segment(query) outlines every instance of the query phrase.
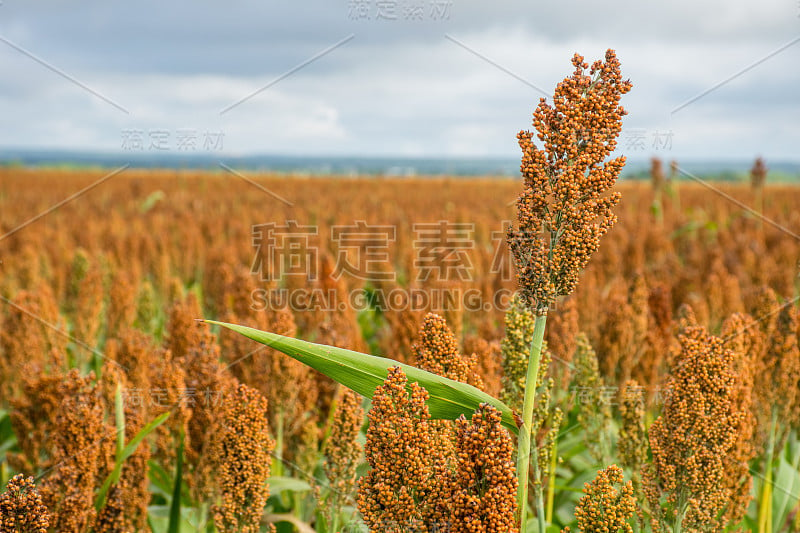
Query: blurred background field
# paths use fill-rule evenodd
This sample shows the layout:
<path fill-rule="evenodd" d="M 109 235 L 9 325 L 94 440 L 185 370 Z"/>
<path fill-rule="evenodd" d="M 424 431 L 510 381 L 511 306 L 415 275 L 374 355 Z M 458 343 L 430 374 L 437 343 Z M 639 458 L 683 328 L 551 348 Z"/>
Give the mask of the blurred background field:
<path fill-rule="evenodd" d="M 202 317 L 246 324 L 316 342 L 354 349 L 413 363 L 422 319 L 428 311 L 443 315 L 464 356 L 474 356 L 486 391 L 497 395 L 501 385 L 501 347 L 505 313 L 516 283 L 505 241 L 507 222 L 514 219 L 519 180 L 496 177 L 415 177 L 379 179 L 177 169 L 72 170 L 7 166 L 0 168 L 0 434 L 2 484 L 17 472 L 35 476 L 58 527 L 100 531 L 165 531 L 177 497 L 184 531 L 213 530 L 216 483 L 213 436 L 225 402 L 241 381 L 267 398 L 269 431 L 273 439 L 271 493 L 263 519 L 285 531 L 323 530 L 332 512 L 353 532 L 359 529 L 352 478 L 336 493 L 329 464 L 332 427 L 341 392 L 330 380 L 267 348 L 194 322 Z M 797 359 L 797 303 L 800 292 L 800 187 L 769 182 L 762 190 L 746 185 L 678 179 L 665 168 L 663 180 L 620 182 L 619 220 L 585 270 L 575 293 L 551 310 L 547 338 L 555 387 L 551 404 L 563 410 L 548 511 L 554 528 L 574 524 L 573 508 L 583 486 L 601 466 L 620 461 L 621 402 L 628 379 L 636 380 L 649 425 L 661 411 L 669 366 L 681 328 L 692 321 L 719 335 L 732 313 L 749 313 L 769 339 L 794 337 L 794 350 L 784 356 Z M 136 452 L 102 512 L 92 512 L 95 496 L 114 464 L 114 387 L 122 389 L 129 437 L 160 413 L 173 413 Z M 753 358 L 756 385 L 753 389 L 752 467 L 759 472 L 775 398 L 768 362 L 779 346 L 768 343 Z M 81 456 L 80 475 L 65 469 L 64 423 L 94 433 L 81 443 L 95 452 Z M 598 378 L 588 383 L 576 369 L 577 337 L 582 331 L 595 350 Z M 790 483 L 787 503 L 773 515 L 778 530 L 789 530 L 799 496 Z M 800 424 L 800 403 L 792 399 L 780 421 L 789 436 Z M 753 526 L 757 513 L 749 497 L 761 481 L 755 475 L 745 494 L 746 526 Z M 69 405 L 92 408 L 81 420 L 65 420 L 58 414 Z M 182 484 L 175 483 L 177 462 L 182 462 Z M 797 466 L 782 474 L 794 484 Z M 366 469 L 359 455 L 358 474 Z M 587 424 L 587 410 L 597 416 Z"/>

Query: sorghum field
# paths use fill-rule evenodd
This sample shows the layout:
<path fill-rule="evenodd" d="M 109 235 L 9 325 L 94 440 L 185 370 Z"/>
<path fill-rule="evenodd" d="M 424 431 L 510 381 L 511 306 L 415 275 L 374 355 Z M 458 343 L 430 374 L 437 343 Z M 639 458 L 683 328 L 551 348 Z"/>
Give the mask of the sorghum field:
<path fill-rule="evenodd" d="M 372 451 L 397 444 L 420 445 L 403 460 L 369 470 L 364 452 L 369 402 L 283 354 L 194 319 L 217 318 L 316 342 L 377 354 L 461 377 L 495 396 L 512 391 L 506 372 L 529 331 L 530 312 L 510 304 L 516 285 L 502 225 L 514 219 L 517 180 L 256 178 L 257 184 L 290 204 L 230 175 L 126 170 L 19 230 L 14 228 L 106 175 L 104 171 L 0 170 L 1 349 L 3 484 L 13 478 L 2 501 L 3 531 L 40 531 L 5 525 L 12 507 L 49 520 L 50 531 L 166 531 L 171 509 L 179 509 L 182 530 L 255 531 L 273 522 L 280 531 L 325 531 L 334 520 L 342 531 L 367 531 L 358 512 L 358 482 L 382 483 L 386 491 L 410 468 L 430 476 L 428 461 L 443 450 L 420 434 L 425 417 L 417 404 L 418 422 L 397 433 L 373 435 Z M 744 208 L 755 204 L 751 187 L 719 185 L 720 195 L 697 184 L 669 182 L 656 217 L 652 184 L 622 182 L 617 222 L 587 266 L 574 293 L 548 311 L 546 388 L 539 433 L 541 480 L 547 522 L 555 529 L 597 519 L 590 506 L 608 505 L 633 517 L 626 522 L 647 529 L 657 501 L 693 497 L 716 524 L 766 531 L 796 531 L 800 361 L 797 310 L 800 215 L 800 189 L 767 185 L 762 192 L 766 223 Z M 124 461 L 102 505 L 96 504 L 100 488 L 114 468 L 117 454 L 117 390 L 121 391 L 125 444 L 162 413 L 171 413 Z M 512 442 L 491 450 L 478 430 L 465 453 L 502 457 Z M 398 404 L 385 401 L 370 419 L 396 422 Z M 399 523 L 416 515 L 411 495 L 392 510 Z M 30 488 L 19 496 L 17 473 L 34 477 L 38 498 Z M 584 484 L 598 476 L 586 506 L 574 510 Z M 632 484 L 633 492 L 620 485 L 617 468 L 598 473 L 613 463 Z M 497 464 L 493 476 L 513 475 L 513 465 Z M 439 421 L 426 424 L 434 433 L 454 430 Z M 486 497 L 513 499 L 514 488 Z M 457 498 L 463 514 L 478 506 Z M 463 422 L 456 431 L 476 432 Z"/>
<path fill-rule="evenodd" d="M 800 364 L 798 308 L 800 241 L 800 187 L 770 185 L 763 162 L 754 165 L 752 184 L 734 186 L 684 179 L 677 163 L 666 170 L 654 159 L 651 183 L 615 182 L 624 159 L 609 160 L 623 113 L 616 104 L 631 84 L 622 81 L 612 51 L 591 83 L 576 55 L 576 74 L 557 87 L 555 109 L 541 103 L 533 118 L 543 150 L 531 133 L 520 132 L 523 180 L 438 178 L 420 179 L 326 178 L 177 171 L 0 169 L 0 483 L 0 532 L 257 532 L 516 532 L 751 531 L 774 533 L 800 530 Z"/>

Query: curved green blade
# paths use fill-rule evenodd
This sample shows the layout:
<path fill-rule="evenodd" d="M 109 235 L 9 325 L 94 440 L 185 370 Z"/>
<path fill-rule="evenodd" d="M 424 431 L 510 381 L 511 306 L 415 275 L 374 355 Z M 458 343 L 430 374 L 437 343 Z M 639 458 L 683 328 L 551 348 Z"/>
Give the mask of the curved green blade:
<path fill-rule="evenodd" d="M 363 396 L 371 398 L 377 386 L 382 385 L 388 374 L 388 367 L 400 366 L 410 382 L 416 382 L 427 390 L 430 396 L 427 404 L 432 419 L 456 419 L 461 415 L 470 417 L 481 403 L 488 403 L 500 411 L 503 425 L 515 434 L 518 430 L 512 410 L 501 401 L 470 385 L 451 380 L 394 360 L 334 347 L 316 344 L 243 326 L 215 321 L 205 320 L 211 324 L 216 324 L 241 334 L 255 341 L 275 349 L 311 367 Z"/>

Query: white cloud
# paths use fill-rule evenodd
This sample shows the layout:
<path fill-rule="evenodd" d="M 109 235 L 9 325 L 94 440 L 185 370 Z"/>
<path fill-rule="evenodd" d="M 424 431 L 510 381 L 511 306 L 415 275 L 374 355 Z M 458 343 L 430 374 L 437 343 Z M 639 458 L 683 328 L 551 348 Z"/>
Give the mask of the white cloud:
<path fill-rule="evenodd" d="M 263 153 L 438 156 L 517 156 L 516 131 L 527 129 L 540 94 L 502 69 L 506 69 L 551 94 L 556 83 L 571 72 L 571 53 L 582 52 L 590 63 L 610 47 L 617 48 L 625 76 L 633 80 L 634 90 L 623 98 L 626 128 L 673 131 L 675 157 L 741 157 L 743 145 L 750 151 L 796 159 L 796 125 L 800 119 L 797 100 L 799 42 L 673 114 L 674 108 L 759 60 L 797 35 L 797 6 L 781 0 L 754 5 L 707 2 L 638 3 L 619 0 L 600 4 L 569 1 L 545 7 L 517 1 L 494 5 L 454 1 L 451 21 L 418 24 L 347 20 L 347 5 L 307 2 L 303 6 L 229 5 L 223 10 L 209 3 L 141 4 L 114 7 L 90 2 L 84 7 L 39 7 L 12 1 L 2 7 L 7 18 L 0 22 L 0 35 L 12 39 L 129 110 L 128 116 L 0 42 L 0 70 L 15 73 L 0 80 L 0 112 L 13 127 L 0 132 L 0 146 L 119 150 L 122 128 L 223 130 L 227 153 Z M 351 32 L 356 38 L 220 116 L 220 110 L 275 80 L 281 74 Z M 493 65 L 445 38 L 445 33 L 498 64 Z M 125 28 L 107 25 L 113 14 L 127 19 Z M 90 21 L 82 27 L 70 24 L 83 18 Z"/>

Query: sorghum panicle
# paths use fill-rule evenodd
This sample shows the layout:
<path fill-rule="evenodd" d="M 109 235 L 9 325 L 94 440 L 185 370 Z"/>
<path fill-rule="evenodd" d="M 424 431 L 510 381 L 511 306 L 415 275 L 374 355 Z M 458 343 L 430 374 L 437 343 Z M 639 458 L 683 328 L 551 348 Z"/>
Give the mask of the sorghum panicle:
<path fill-rule="evenodd" d="M 40 373 L 22 376 L 21 395 L 13 401 L 10 416 L 20 453 L 8 453 L 9 464 L 18 471 L 34 471 L 45 470 L 53 466 L 52 444 L 59 430 L 59 418 L 62 408 L 62 403 L 69 397 L 82 397 L 86 394 L 87 382 L 80 376 L 76 369 L 67 375 L 60 373 Z"/>
<path fill-rule="evenodd" d="M 35 486 L 33 477 L 26 477 L 22 474 L 18 474 L 8 481 L 4 494 L 0 494 L 0 533 L 47 533 L 49 525 L 49 514 Z"/>
<path fill-rule="evenodd" d="M 428 313 L 424 318 L 417 342 L 413 346 L 417 367 L 427 371 L 457 381 L 470 384 L 479 388 L 483 388 L 482 380 L 475 370 L 477 363 L 476 359 L 471 360 L 462 356 L 459 351 L 457 339 L 448 327 L 444 318 L 434 313 Z"/>
<path fill-rule="evenodd" d="M 244 362 L 244 369 L 237 370 L 238 364 L 232 366 L 235 372 L 239 372 L 246 384 L 257 389 L 268 399 L 269 419 L 275 424 L 282 424 L 284 439 L 284 449 L 276 452 L 289 459 L 293 457 L 306 426 L 315 423 L 313 416 L 319 393 L 315 373 L 309 373 L 304 364 L 272 348 L 266 347 L 250 355 Z M 297 333 L 297 326 L 288 305 L 270 307 L 265 314 L 265 330 L 293 338 Z M 252 352 L 252 347 L 241 353 L 240 358 Z"/>
<path fill-rule="evenodd" d="M 647 441 L 645 429 L 645 392 L 635 380 L 629 380 L 624 387 L 620 405 L 620 414 L 623 421 L 619 431 L 618 450 L 621 463 L 637 482 L 637 489 L 640 471 L 647 459 Z"/>
<path fill-rule="evenodd" d="M 358 437 L 363 423 L 364 411 L 361 405 L 361 397 L 348 388 L 340 395 L 333 417 L 331 433 L 325 451 L 325 471 L 332 494 L 330 513 L 336 513 L 340 511 L 338 507 L 351 498 L 356 484 L 356 470 L 361 454 L 361 447 L 358 441 Z"/>
<path fill-rule="evenodd" d="M 408 380 L 400 367 L 392 367 L 384 384 L 376 388 L 368 416 L 369 426 L 366 437 L 365 453 L 370 469 L 360 480 L 358 491 L 358 507 L 369 530 L 389 533 L 422 532 L 434 531 L 443 524 L 448 517 L 441 512 L 435 492 L 438 483 L 435 478 L 437 451 L 427 406 L 428 392 L 416 383 L 408 384 Z"/>
<path fill-rule="evenodd" d="M 52 514 L 52 523 L 56 531 L 68 533 L 81 533 L 93 525 L 96 517 L 94 499 L 99 467 L 103 460 L 101 442 L 113 437 L 113 431 L 109 436 L 103 423 L 103 410 L 96 386 L 92 384 L 93 374 L 82 378 L 76 370 L 72 370 L 66 377 L 59 388 L 63 399 L 59 407 L 55 425 L 53 444 L 52 468 L 42 482 L 40 488 L 43 500 Z"/>
<path fill-rule="evenodd" d="M 735 313 L 722 323 L 721 337 L 734 355 L 734 370 L 738 378 L 733 397 L 737 410 L 743 413 L 736 432 L 737 438 L 729 458 L 732 463 L 726 472 L 726 483 L 731 491 L 730 501 L 726 509 L 725 520 L 728 524 L 736 525 L 744 518 L 751 500 L 752 476 L 750 472 L 750 462 L 756 455 L 755 445 L 757 425 L 753 410 L 755 356 L 761 348 L 757 347 L 762 341 L 755 321 L 748 315 Z"/>
<path fill-rule="evenodd" d="M 501 343 L 503 375 L 502 382 L 502 390 L 500 399 L 516 412 L 521 412 L 522 408 L 530 346 L 533 336 L 534 322 L 533 313 L 527 308 L 520 294 L 515 294 L 510 306 L 505 315 L 505 336 Z"/>
<path fill-rule="evenodd" d="M 599 366 L 601 373 L 609 382 L 617 383 L 620 379 L 630 377 L 623 374 L 630 373 L 633 363 L 634 352 L 633 348 L 634 332 L 633 309 L 629 303 L 627 282 L 618 277 L 611 287 L 605 301 L 603 317 L 601 322 L 600 333 L 595 342 Z"/>
<path fill-rule="evenodd" d="M 651 178 L 651 183 L 654 191 L 658 192 L 662 191 L 665 182 L 665 178 L 662 161 L 660 158 L 654 157 L 651 160 L 650 174 Z"/>
<path fill-rule="evenodd" d="M 151 453 L 150 448 L 146 443 L 142 443 L 124 463 L 120 475 L 119 481 L 110 489 L 105 506 L 98 515 L 94 528 L 95 533 L 134 533 L 147 530 L 148 510 L 151 495 L 149 489 L 150 482 L 148 474 Z M 125 442 L 130 442 L 145 424 L 141 409 L 130 405 L 125 405 Z"/>
<path fill-rule="evenodd" d="M 777 323 L 777 316 L 781 307 L 779 299 L 774 289 L 766 285 L 761 285 L 751 290 L 746 301 L 746 310 L 756 321 L 765 338 L 770 338 Z"/>
<path fill-rule="evenodd" d="M 560 364 L 553 368 L 553 374 L 561 388 L 567 389 L 570 378 L 571 363 L 574 357 L 577 345 L 576 338 L 579 332 L 579 314 L 576 297 L 572 296 L 563 299 L 559 304 L 557 309 L 550 309 L 545 334 L 547 345 L 552 355 Z"/>
<path fill-rule="evenodd" d="M 208 324 L 196 321 L 201 312 L 196 296 L 191 292 L 187 297 L 177 301 L 171 310 L 167 342 L 173 361 L 184 370 L 185 388 L 176 402 L 189 405 L 190 411 L 184 448 L 188 475 L 191 480 L 191 492 L 198 501 L 212 490 L 214 473 L 209 467 L 208 449 L 212 436 L 222 423 L 218 412 L 222 405 L 222 399 L 236 391 L 236 381 L 220 358 L 220 349 L 215 336 L 210 330 Z M 186 391 L 191 391 L 193 397 L 186 398 Z"/>
<path fill-rule="evenodd" d="M 648 327 L 646 335 L 645 351 L 634 369 L 633 378 L 646 389 L 646 402 L 649 406 L 655 398 L 659 386 L 661 374 L 670 349 L 670 345 L 675 342 L 672 336 L 672 303 L 670 290 L 667 284 L 662 282 L 656 282 L 650 289 L 648 299 Z"/>
<path fill-rule="evenodd" d="M 610 437 L 607 432 L 612 419 L 611 400 L 604 392 L 605 388 L 599 370 L 596 354 L 585 334 L 579 333 L 577 340 L 577 346 L 573 376 L 573 388 L 578 406 L 578 423 L 584 428 L 587 437 L 585 441 L 587 448 L 592 456 L 597 462 L 602 463 L 610 456 Z"/>
<path fill-rule="evenodd" d="M 510 436 L 502 426 L 500 412 L 486 404 L 482 404 L 469 421 L 463 416 L 457 420 L 457 470 L 452 504 L 450 530 L 454 533 L 518 533 L 516 496 L 517 481 L 513 456 L 513 447 Z"/>
<path fill-rule="evenodd" d="M 168 363 L 163 358 L 164 353 L 155 346 L 151 337 L 140 331 L 126 327 L 119 331 L 116 338 L 110 340 L 106 343 L 105 350 L 106 358 L 117 363 L 120 367 L 124 369 L 127 380 L 136 391 L 146 391 L 150 389 L 151 373 L 157 367 Z M 141 401 L 142 407 L 146 409 L 151 402 L 145 400 Z"/>
<path fill-rule="evenodd" d="M 763 188 L 766 181 L 767 173 L 767 168 L 764 159 L 758 156 L 755 160 L 750 172 L 751 180 L 751 185 L 753 189 Z"/>
<path fill-rule="evenodd" d="M 195 294 L 191 294 L 187 297 L 177 300 L 172 305 L 169 311 L 169 316 L 166 328 L 166 348 L 169 349 L 175 359 L 181 359 L 187 356 L 190 350 L 208 341 L 208 326 L 196 320 L 203 315 Z"/>
<path fill-rule="evenodd" d="M 652 515 L 653 528 L 657 531 L 680 520 L 683 528 L 704 531 L 716 531 L 720 526 L 719 516 L 731 498 L 731 487 L 725 482 L 731 471 L 739 466 L 729 458 L 734 449 L 744 413 L 740 411 L 736 401 L 737 381 L 734 366 L 734 353 L 723 346 L 722 340 L 708 334 L 703 327 L 690 326 L 686 328 L 680 338 L 681 350 L 674 362 L 662 415 L 649 427 L 649 437 L 653 460 L 644 473 L 644 484 Z M 666 495 L 666 507 L 662 509 L 660 501 L 662 495 Z"/>
<path fill-rule="evenodd" d="M 260 529 L 261 519 L 269 494 L 268 479 L 270 475 L 271 455 L 275 442 L 270 438 L 267 417 L 267 400 L 255 390 L 241 384 L 225 400 L 220 415 L 224 421 L 224 425 L 212 445 L 218 487 L 222 503 L 214 508 L 214 522 L 219 531 L 234 531 L 244 533 L 257 533 Z"/>
<path fill-rule="evenodd" d="M 575 510 L 575 516 L 580 531 L 587 533 L 613 532 L 632 533 L 633 529 L 629 522 L 636 510 L 636 504 L 631 481 L 624 482 L 622 468 L 612 465 L 598 472 L 594 480 L 584 485 L 583 494 Z M 568 532 L 570 528 L 566 528 L 561 532 Z"/>
<path fill-rule="evenodd" d="M 649 294 L 648 285 L 644 275 L 640 272 L 634 273 L 628 289 L 628 304 L 630 305 L 632 314 L 631 317 L 632 341 L 631 352 L 635 353 L 631 357 L 632 361 L 627 363 L 632 367 L 638 364 L 641 355 L 642 347 L 645 343 L 650 326 L 649 313 Z"/>
<path fill-rule="evenodd" d="M 485 340 L 492 337 L 488 335 L 484 338 L 481 334 L 467 334 L 464 339 L 463 346 L 463 350 L 464 354 L 471 354 L 468 359 L 477 361 L 478 374 L 483 382 L 484 386 L 483 390 L 494 397 L 498 397 L 502 388 L 501 382 L 502 378 L 501 357 L 501 349 L 499 340 Z"/>
<path fill-rule="evenodd" d="M 132 327 L 136 316 L 136 285 L 133 274 L 120 268 L 114 274 L 109 289 L 107 312 L 107 317 L 106 338 L 114 338 L 124 329 Z"/>
<path fill-rule="evenodd" d="M 186 447 L 191 446 L 191 436 L 189 430 L 189 422 L 192 416 L 193 405 L 186 396 L 189 389 L 186 379 L 186 371 L 181 362 L 174 359 L 170 351 L 160 348 L 153 351 L 147 373 L 152 395 L 146 399 L 148 417 L 153 418 L 167 412 L 171 413 L 166 422 L 155 428 L 156 441 L 155 458 L 166 468 L 174 470 L 176 461 L 178 440 L 182 438 Z M 220 396 L 214 395 L 206 396 L 202 395 L 195 400 L 199 402 L 217 402 Z"/>
<path fill-rule="evenodd" d="M 90 256 L 86 249 L 82 248 L 77 248 L 73 256 L 69 271 L 64 297 L 64 309 L 65 313 L 71 316 L 77 311 L 77 300 L 79 296 L 80 289 L 80 285 L 90 268 L 92 263 Z"/>
<path fill-rule="evenodd" d="M 58 304 L 50 288 L 45 284 L 28 291 L 21 291 L 16 295 L 0 329 L 0 351 L 3 355 L 0 359 L 0 405 L 6 405 L 19 393 L 20 381 L 18 377 L 21 369 L 29 368 L 32 372 L 22 371 L 22 375 L 39 373 L 49 368 L 62 366 L 66 353 L 66 337 L 55 330 L 67 331 L 67 327 L 59 313 Z M 49 328 L 46 324 L 54 326 Z"/>
<path fill-rule="evenodd" d="M 134 327 L 147 334 L 154 335 L 157 328 L 157 321 L 159 312 L 158 308 L 156 290 L 150 280 L 143 281 L 138 290 L 136 300 L 136 317 L 134 321 Z"/>
<path fill-rule="evenodd" d="M 759 365 L 759 382 L 756 388 L 763 397 L 762 408 L 770 407 L 777 414 L 778 420 L 782 422 L 783 435 L 789 426 L 797 427 L 800 423 L 800 353 L 797 334 L 798 326 L 798 311 L 794 304 L 786 303 L 780 308 L 772 335 L 767 342 L 767 348 Z"/>
<path fill-rule="evenodd" d="M 624 156 L 603 162 L 615 149 L 625 110 L 619 105 L 620 97 L 631 89 L 631 83 L 621 79 L 619 62 L 613 50 L 607 50 L 604 62 L 597 60 L 587 72 L 589 66 L 578 53 L 573 57 L 574 73 L 558 85 L 554 94 L 552 107 L 542 99 L 534 114 L 533 124 L 544 147 L 535 147 L 532 132 L 520 132 L 518 137 L 523 153 L 521 168 L 525 181 L 525 189 L 517 202 L 519 223 L 517 228 L 509 228 L 508 240 L 515 262 L 522 292 L 529 306 L 538 314 L 544 314 L 560 295 L 570 294 L 576 286 L 579 274 L 599 245 L 599 240 L 617 220 L 610 209 L 619 201 L 619 194 L 604 195 L 614 183 L 625 162 Z"/>
<path fill-rule="evenodd" d="M 101 319 L 104 315 L 103 310 L 105 293 L 103 285 L 103 273 L 99 262 L 96 258 L 91 264 L 84 277 L 80 280 L 77 296 L 73 328 L 73 334 L 81 343 L 75 351 L 77 360 L 75 366 L 80 367 L 88 362 L 92 355 L 91 350 L 97 343 L 97 338 L 101 325 Z"/>

